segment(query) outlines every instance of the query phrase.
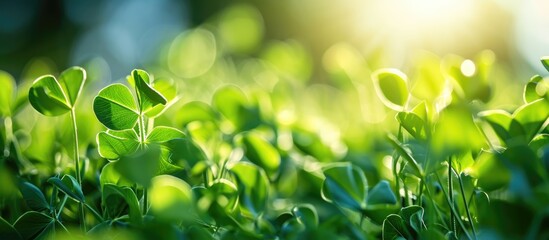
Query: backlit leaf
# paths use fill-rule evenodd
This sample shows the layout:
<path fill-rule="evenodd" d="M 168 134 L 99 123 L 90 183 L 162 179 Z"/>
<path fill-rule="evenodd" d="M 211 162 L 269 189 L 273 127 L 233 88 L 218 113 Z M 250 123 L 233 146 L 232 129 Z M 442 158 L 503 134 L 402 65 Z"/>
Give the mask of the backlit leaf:
<path fill-rule="evenodd" d="M 250 132 L 243 136 L 242 141 L 245 147 L 245 153 L 246 157 L 256 164 L 263 168 L 271 177 L 276 175 L 280 166 L 280 156 L 276 148 L 272 146 L 269 142 L 257 134 Z"/>
<path fill-rule="evenodd" d="M 152 179 L 151 186 L 149 190 L 149 196 L 151 204 L 151 210 L 154 215 L 159 218 L 165 220 L 179 221 L 189 219 L 193 203 L 193 194 L 190 186 L 184 181 L 178 178 L 168 175 L 161 175 Z"/>
<path fill-rule="evenodd" d="M 120 130 L 130 129 L 134 127 L 138 118 L 138 111 L 133 97 L 129 89 L 125 86 L 121 84 L 112 84 L 101 90 L 94 100 L 93 107 L 96 116 L 101 123 L 109 129 Z"/>
<path fill-rule="evenodd" d="M 96 141 L 97 141 L 99 154 L 104 158 L 111 159 L 117 159 L 124 155 L 130 154 L 136 151 L 139 145 L 139 143 L 137 135 L 133 129 L 127 129 L 129 130 L 115 131 L 111 131 L 101 132 L 97 134 Z"/>
<path fill-rule="evenodd" d="M 399 111 L 403 111 L 408 101 L 409 95 L 407 84 L 407 78 L 405 74 L 400 71 L 396 69 L 381 69 L 376 71 L 372 75 L 372 80 L 373 78 L 375 88 L 378 96 L 386 106 L 394 110 Z"/>
<path fill-rule="evenodd" d="M 157 126 L 151 131 L 147 137 L 146 141 L 148 142 L 155 143 L 161 143 L 180 138 L 185 138 L 185 134 L 179 130 L 175 128 L 162 126 Z"/>
<path fill-rule="evenodd" d="M 36 110 L 44 115 L 49 116 L 56 116 L 64 114 L 70 111 L 70 105 L 59 83 L 53 76 L 49 75 L 45 75 L 35 80 L 32 86 L 29 90 L 28 98 L 31 104 Z"/>
<path fill-rule="evenodd" d="M 167 102 L 166 98 L 160 93 L 156 90 L 150 86 L 152 80 L 147 72 L 143 70 L 137 69 L 132 71 L 132 76 L 135 86 L 140 112 L 147 112 L 155 106 L 159 104 L 165 105 Z"/>
<path fill-rule="evenodd" d="M 79 67 L 71 67 L 61 73 L 59 77 L 59 82 L 63 89 L 67 97 L 68 102 L 71 106 L 75 106 L 76 101 L 82 90 L 85 83 L 86 77 L 86 72 L 83 68 Z"/>
<path fill-rule="evenodd" d="M 12 114 L 12 110 L 15 99 L 15 95 L 17 87 L 14 78 L 8 73 L 0 70 L 0 116 L 3 117 L 9 116 Z"/>

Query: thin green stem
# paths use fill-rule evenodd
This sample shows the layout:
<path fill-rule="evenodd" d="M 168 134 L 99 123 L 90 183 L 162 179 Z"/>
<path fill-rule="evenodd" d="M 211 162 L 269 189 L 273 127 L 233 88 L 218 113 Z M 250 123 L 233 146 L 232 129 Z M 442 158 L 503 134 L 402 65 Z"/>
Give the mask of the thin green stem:
<path fill-rule="evenodd" d="M 468 205 L 466 198 L 464 189 L 461 175 L 458 175 L 459 184 L 462 197 L 469 222 L 472 230 L 473 236 L 474 239 L 476 240 L 477 238 L 475 229 Z"/>
<path fill-rule="evenodd" d="M 451 157 L 449 157 L 448 160 L 448 192 L 449 200 L 452 208 L 455 204 L 454 203 L 453 191 L 452 174 L 452 164 Z M 456 217 L 453 212 L 451 212 L 450 217 L 450 224 L 455 237 L 457 238 L 456 227 L 455 221 L 455 217 Z"/>
<path fill-rule="evenodd" d="M 84 203 L 85 205 L 100 222 L 104 222 L 104 218 L 92 207 L 89 205 L 85 203 Z"/>
<path fill-rule="evenodd" d="M 143 210 L 142 208 L 143 215 L 146 215 L 148 208 L 148 192 L 146 187 L 144 187 L 143 192 Z"/>
<path fill-rule="evenodd" d="M 68 197 L 69 196 L 65 195 L 62 201 L 58 211 L 56 215 L 56 217 L 58 220 L 60 216 L 62 212 L 62 210 L 63 210 L 68 198 Z"/>
<path fill-rule="evenodd" d="M 458 216 L 458 213 L 455 207 L 451 203 L 450 199 L 448 196 L 448 194 L 444 188 L 442 188 L 443 193 L 453 215 Z M 472 239 L 463 223 L 460 218 L 456 218 L 457 222 L 458 223 L 468 239 Z M 438 181 L 442 184 L 441 178 L 440 177 L 437 172 L 435 172 L 435 176 L 436 176 Z"/>
<path fill-rule="evenodd" d="M 75 166 L 76 178 L 78 183 L 82 188 L 82 181 L 80 165 L 79 153 L 78 134 L 76 120 L 76 116 L 74 107 L 72 108 L 71 109 L 70 115 L 72 122 L 73 127 L 74 147 L 74 156 Z M 84 232 L 86 232 L 85 211 L 82 201 L 79 205 L 80 211 L 80 217 L 81 227 Z"/>

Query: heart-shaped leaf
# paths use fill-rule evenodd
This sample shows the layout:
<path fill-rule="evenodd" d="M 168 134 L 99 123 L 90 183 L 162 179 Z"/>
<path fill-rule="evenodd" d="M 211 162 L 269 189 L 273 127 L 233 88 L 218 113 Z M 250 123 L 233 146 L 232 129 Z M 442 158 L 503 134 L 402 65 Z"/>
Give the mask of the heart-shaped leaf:
<path fill-rule="evenodd" d="M 53 76 L 49 75 L 45 75 L 35 80 L 29 91 L 28 97 L 31 104 L 37 111 L 44 115 L 49 116 L 56 116 L 64 114 L 70 111 L 71 106 L 60 84 Z"/>
<path fill-rule="evenodd" d="M 168 175 L 161 175 L 153 178 L 149 192 L 149 196 L 151 204 L 151 211 L 159 219 L 170 221 L 179 221 L 189 219 L 193 204 L 193 194 L 190 186 L 184 181 L 178 178 Z"/>
<path fill-rule="evenodd" d="M 237 180 L 239 188 L 239 195 L 241 210 L 243 215 L 257 218 L 265 209 L 267 203 L 269 192 L 269 181 L 263 169 L 251 163 L 245 162 L 239 162 L 230 168 L 230 170 L 235 176 Z"/>
<path fill-rule="evenodd" d="M 399 70 L 395 69 L 381 69 L 376 71 L 372 75 L 372 80 L 373 78 L 375 88 L 378 96 L 386 106 L 394 110 L 399 111 L 403 111 L 408 101 L 409 95 L 407 83 L 407 79 L 406 75 Z"/>
<path fill-rule="evenodd" d="M 96 116 L 101 123 L 108 128 L 114 130 L 124 130 L 133 128 L 135 125 L 139 116 L 134 99 L 129 89 L 125 86 L 121 84 L 112 84 L 101 90 L 94 100 L 93 107 Z"/>
<path fill-rule="evenodd" d="M 529 103 L 540 98 L 544 97 L 547 90 L 543 85 L 543 81 L 544 81 L 542 77 L 538 75 L 534 75 L 525 86 L 524 88 L 523 95 L 523 99 L 525 103 Z M 538 90 L 537 89 L 538 87 L 544 90 L 543 95 L 538 94 Z"/>
<path fill-rule="evenodd" d="M 85 198 L 80 186 L 79 185 L 75 178 L 69 175 L 64 175 L 61 179 L 57 177 L 52 177 L 47 180 L 48 183 L 52 184 L 57 187 L 57 188 L 68 196 L 75 200 L 80 202 L 84 202 Z"/>
<path fill-rule="evenodd" d="M 142 220 L 141 212 L 140 210 L 138 201 L 136 196 L 132 189 L 128 187 L 122 187 L 111 184 L 105 184 L 102 189 L 103 189 L 102 196 L 102 204 L 109 218 L 113 219 L 122 215 L 126 213 L 125 209 L 129 209 L 127 213 L 132 222 L 136 224 L 140 224 Z"/>
<path fill-rule="evenodd" d="M 368 191 L 367 203 L 368 205 L 385 204 L 396 204 L 397 200 L 395 195 L 391 189 L 389 182 L 385 180 L 382 180 L 379 182 L 372 188 Z"/>
<path fill-rule="evenodd" d="M 136 151 L 139 145 L 138 136 L 132 128 L 127 130 L 117 131 L 111 131 L 101 132 L 97 134 L 96 139 L 98 145 L 98 149 L 99 153 L 103 158 L 112 159 L 117 159 L 121 156 L 130 154 Z"/>
<path fill-rule="evenodd" d="M 147 137 L 146 142 L 155 143 L 162 143 L 175 139 L 185 138 L 185 134 L 182 132 L 174 128 L 170 127 L 161 126 L 157 126 L 151 131 Z"/>
<path fill-rule="evenodd" d="M 61 73 L 59 77 L 59 82 L 64 91 L 64 92 L 67 97 L 68 102 L 73 107 L 82 90 L 85 83 L 86 77 L 86 73 L 84 69 L 80 67 L 71 67 Z"/>
<path fill-rule="evenodd" d="M 19 184 L 19 190 L 20 190 L 24 200 L 29 208 L 36 211 L 40 211 L 51 208 L 45 198 L 44 194 L 34 185 L 28 182 L 24 181 Z"/>
<path fill-rule="evenodd" d="M 16 84 L 14 78 L 8 73 L 0 70 L 0 117 L 12 116 L 12 110 L 15 99 L 16 88 Z"/>
<path fill-rule="evenodd" d="M 132 70 L 131 77 L 135 85 L 136 92 L 138 101 L 138 105 L 141 113 L 144 113 L 150 110 L 155 106 L 159 104 L 165 105 L 167 102 L 166 98 L 159 92 L 150 86 L 151 82 L 152 82 L 149 75 L 146 71 L 138 69 Z"/>
<path fill-rule="evenodd" d="M 278 151 L 266 140 L 257 134 L 252 132 L 249 132 L 243 135 L 242 142 L 245 148 L 245 154 L 247 158 L 264 169 L 272 179 L 275 177 L 279 169 L 281 160 Z"/>
<path fill-rule="evenodd" d="M 323 199 L 329 202 L 332 202 L 341 206 L 350 208 L 357 211 L 363 210 L 366 206 L 367 189 L 367 180 L 362 170 L 350 163 L 340 163 L 342 164 L 337 164 L 324 170 L 325 179 L 322 186 L 321 194 Z"/>

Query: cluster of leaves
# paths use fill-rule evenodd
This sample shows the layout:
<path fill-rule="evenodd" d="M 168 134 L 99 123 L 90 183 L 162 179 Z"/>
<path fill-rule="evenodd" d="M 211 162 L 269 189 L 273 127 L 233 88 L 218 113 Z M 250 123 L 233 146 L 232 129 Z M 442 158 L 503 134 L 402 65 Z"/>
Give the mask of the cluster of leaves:
<path fill-rule="evenodd" d="M 386 147 L 393 179 L 372 178 L 371 170 L 347 156 L 342 162 L 336 152 L 320 135 L 303 127 L 283 124 L 267 110 L 259 93 L 248 94 L 237 86 L 229 85 L 217 89 L 210 102 L 190 101 L 178 106 L 180 98 L 174 81 L 166 78 L 156 78 L 142 70 L 134 70 L 127 78 L 127 84 L 115 83 L 100 90 L 91 100 L 85 94 L 87 72 L 81 67 L 70 67 L 57 78 L 47 74 L 30 83 L 21 82 L 18 87 L 10 75 L 0 71 L 0 110 L 3 153 L 0 167 L 0 239 L 73 238 L 144 239 L 156 238 L 165 239 L 319 239 L 332 238 L 355 239 L 379 238 L 386 239 L 454 239 L 543 237 L 548 235 L 545 207 L 547 203 L 549 136 L 546 121 L 549 116 L 548 80 L 540 76 L 533 77 L 524 88 L 524 104 L 511 112 L 487 109 L 483 103 L 488 102 L 493 94 L 489 79 L 494 56 L 491 52 L 483 52 L 474 61 L 451 56 L 442 59 L 430 58 L 418 63 L 414 85 L 410 84 L 405 74 L 395 69 L 381 69 L 371 74 L 375 89 L 382 102 L 397 113 L 398 133 L 379 140 Z M 54 174 L 45 174 L 37 168 L 40 164 L 25 146 L 24 127 L 13 122 L 29 106 L 45 116 L 62 116 L 70 112 L 70 123 L 56 122 L 44 133 L 69 126 L 69 134 L 62 132 L 49 139 L 62 144 L 53 146 L 51 158 Z M 82 143 L 86 125 L 78 125 L 78 112 L 90 112 L 102 126 L 102 131 L 94 132 L 95 140 Z M 541 62 L 549 69 L 549 59 Z M 88 105 L 78 103 L 88 100 Z"/>

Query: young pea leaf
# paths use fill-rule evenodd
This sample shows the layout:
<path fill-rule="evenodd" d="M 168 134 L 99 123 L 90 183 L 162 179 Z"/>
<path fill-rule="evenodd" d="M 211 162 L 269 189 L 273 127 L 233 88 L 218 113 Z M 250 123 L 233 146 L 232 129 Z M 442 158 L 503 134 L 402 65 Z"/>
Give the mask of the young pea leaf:
<path fill-rule="evenodd" d="M 41 211 L 47 209 L 51 208 L 50 207 L 44 196 L 44 194 L 34 185 L 28 182 L 23 181 L 19 185 L 19 189 L 28 207 L 33 210 L 37 211 Z"/>
<path fill-rule="evenodd" d="M 137 198 L 134 192 L 128 187 L 122 187 L 111 184 L 106 184 L 103 186 L 102 199 L 102 204 L 109 218 L 113 219 L 122 215 L 125 214 L 125 209 L 128 208 L 129 210 L 128 214 L 131 221 L 136 224 L 140 224 L 142 221 L 142 217 Z"/>
<path fill-rule="evenodd" d="M 239 189 L 239 202 L 241 209 L 243 215 L 256 218 L 264 211 L 267 203 L 269 191 L 269 181 L 263 169 L 251 163 L 243 162 L 239 162 L 230 168 L 230 170 L 235 176 L 237 180 Z"/>
<path fill-rule="evenodd" d="M 156 174 L 159 175 L 166 174 L 170 174 L 178 171 L 183 170 L 183 167 L 176 165 L 176 162 L 172 159 L 172 155 L 173 155 L 169 148 L 166 147 L 161 145 L 160 148 L 160 152 L 161 150 L 160 156 L 158 170 Z"/>
<path fill-rule="evenodd" d="M 403 145 L 396 137 L 392 135 L 388 135 L 387 139 L 388 139 L 391 144 L 395 149 L 407 162 L 412 168 L 413 174 L 419 178 L 422 178 L 423 174 L 423 171 L 421 167 L 414 158 L 410 152 L 410 150 Z"/>
<path fill-rule="evenodd" d="M 159 104 L 155 106 L 151 109 L 146 112 L 146 115 L 150 118 L 155 118 L 161 114 L 169 107 L 173 104 L 179 99 L 177 95 L 177 86 L 174 81 L 170 78 L 159 78 L 154 80 L 152 84 L 153 89 L 157 91 L 163 96 L 164 96 L 167 101 L 166 105 Z"/>
<path fill-rule="evenodd" d="M 428 125 L 427 123 L 427 119 L 426 106 L 424 101 L 415 107 L 411 112 L 401 112 L 397 113 L 396 117 L 399 122 L 414 138 L 419 139 L 425 139 L 427 134 L 426 135 Z"/>
<path fill-rule="evenodd" d="M 168 175 L 161 175 L 152 179 L 151 186 L 149 190 L 149 196 L 151 204 L 151 211 L 157 218 L 168 221 L 180 221 L 189 219 L 192 212 L 191 211 L 193 204 L 193 193 L 190 186 L 184 181 L 178 178 Z"/>
<path fill-rule="evenodd" d="M 171 162 L 176 163 L 182 163 L 190 169 L 198 163 L 203 163 L 208 159 L 206 155 L 202 149 L 190 138 L 177 138 L 171 140 L 167 142 L 162 143 L 162 147 L 168 149 L 170 153 L 170 157 Z"/>
<path fill-rule="evenodd" d="M 15 99 L 16 85 L 14 78 L 8 73 L 0 70 L 0 117 L 12 116 L 12 110 Z"/>
<path fill-rule="evenodd" d="M 549 71 L 549 56 L 545 56 L 541 58 L 542 65 L 544 66 L 547 71 Z"/>
<path fill-rule="evenodd" d="M 99 153 L 103 158 L 112 159 L 117 159 L 121 156 L 130 154 L 136 151 L 139 145 L 139 143 L 137 135 L 133 129 L 127 129 L 129 130 L 115 131 L 111 131 L 101 132 L 97 134 L 96 139 L 98 145 L 98 149 Z"/>
<path fill-rule="evenodd" d="M 362 170 L 350 163 L 344 163 L 335 165 L 325 170 L 324 171 L 325 179 L 322 186 L 321 194 L 323 199 L 329 202 L 332 202 L 341 206 L 350 208 L 357 211 L 365 209 L 366 205 L 367 189 L 366 191 L 367 184 L 367 180 Z"/>
<path fill-rule="evenodd" d="M 524 88 L 523 95 L 523 99 L 525 103 L 529 103 L 545 96 L 545 94 L 542 95 L 538 94 L 537 90 L 536 90 L 539 84 L 543 82 L 543 78 L 538 75 L 534 75 L 525 86 Z"/>
<path fill-rule="evenodd" d="M 317 227 L 319 223 L 318 214 L 315 207 L 313 205 L 309 204 L 301 204 L 303 205 L 296 206 L 292 209 L 292 213 L 297 219 L 300 222 L 308 228 L 313 229 Z"/>
<path fill-rule="evenodd" d="M 67 97 L 68 103 L 72 106 L 74 106 L 78 97 L 80 94 L 85 83 L 86 77 L 86 73 L 84 69 L 80 67 L 72 67 L 60 73 L 59 80 L 60 85 L 63 87 L 64 92 Z"/>
<path fill-rule="evenodd" d="M 56 116 L 64 114 L 70 111 L 71 106 L 63 91 L 61 86 L 57 80 L 53 76 L 49 75 L 45 75 L 35 80 L 29 91 L 28 97 L 31 104 L 37 111 L 44 115 L 49 116 Z"/>
<path fill-rule="evenodd" d="M 511 123 L 513 120 L 512 115 L 505 111 L 501 110 L 489 110 L 478 113 L 478 116 L 489 124 L 501 140 L 507 141 L 512 135 L 516 136 L 516 134 L 509 134 Z"/>
<path fill-rule="evenodd" d="M 0 239 L 7 239 L 20 240 L 23 238 L 22 237 L 12 225 L 7 222 L 4 218 L 0 217 Z"/>
<path fill-rule="evenodd" d="M 160 93 L 156 90 L 150 86 L 151 82 L 150 76 L 146 71 L 138 69 L 132 70 L 132 76 L 135 86 L 140 112 L 143 113 L 147 112 L 155 106 L 159 104 L 165 105 L 167 102 L 166 98 Z"/>
<path fill-rule="evenodd" d="M 368 205 L 385 204 L 396 204 L 397 200 L 395 195 L 391 189 L 389 182 L 385 180 L 382 180 L 376 184 L 373 188 L 368 191 L 367 203 Z"/>
<path fill-rule="evenodd" d="M 55 226 L 55 220 L 49 216 L 43 213 L 32 211 L 30 211 L 25 213 L 18 218 L 14 224 L 14 228 L 19 232 L 24 239 L 45 239 L 48 237 L 44 236 L 51 232 Z M 42 238 L 38 237 L 42 235 Z"/>
<path fill-rule="evenodd" d="M 513 119 L 517 121 L 524 129 L 527 142 L 531 141 L 538 132 L 549 116 L 549 100 L 544 98 L 543 98 L 524 105 L 519 108 L 515 111 L 513 115 Z"/>
<path fill-rule="evenodd" d="M 243 136 L 242 141 L 245 148 L 245 153 L 247 158 L 264 169 L 272 179 L 276 176 L 280 166 L 280 156 L 276 148 L 272 146 L 269 142 L 257 134 L 250 132 Z"/>
<path fill-rule="evenodd" d="M 400 210 L 399 214 L 402 218 L 404 222 L 408 227 L 412 227 L 413 215 L 417 213 L 420 213 L 421 217 L 423 216 L 424 210 L 422 207 L 414 205 L 406 207 L 405 207 Z"/>
<path fill-rule="evenodd" d="M 133 97 L 129 89 L 125 86 L 121 84 L 112 84 L 101 90 L 94 100 L 93 109 L 96 116 L 101 123 L 108 128 L 114 130 L 124 130 L 133 128 L 137 122 L 138 116 L 138 111 Z"/>
<path fill-rule="evenodd" d="M 47 180 L 47 182 L 53 185 L 68 196 L 75 200 L 79 202 L 84 202 L 85 198 L 81 189 L 81 188 L 75 178 L 69 175 L 64 175 L 61 179 L 57 177 L 52 177 Z"/>
<path fill-rule="evenodd" d="M 511 180 L 511 172 L 499 158 L 493 153 L 482 151 L 476 159 L 475 163 L 472 169 L 471 175 L 477 179 L 478 179 L 477 186 L 481 188 L 486 191 L 490 191 L 498 189 L 508 185 Z"/>
<path fill-rule="evenodd" d="M 217 110 L 232 124 L 233 130 L 248 130 L 255 127 L 259 124 L 258 117 L 259 119 L 258 113 L 254 111 L 243 91 L 239 88 L 232 85 L 219 88 L 214 94 L 212 101 L 212 106 Z"/>
<path fill-rule="evenodd" d="M 105 165 L 101 171 L 100 178 L 100 184 L 102 188 L 105 184 L 111 184 L 119 186 L 125 186 L 130 187 L 134 185 L 131 181 L 128 180 L 121 176 L 121 174 L 116 171 L 114 162 L 110 162 Z"/>
<path fill-rule="evenodd" d="M 157 126 L 151 131 L 147 137 L 146 142 L 153 143 L 162 143 L 175 139 L 185 138 L 185 134 L 175 128 L 162 126 Z"/>
<path fill-rule="evenodd" d="M 403 220 L 401 216 L 394 214 L 390 214 L 384 221 L 382 227 L 382 239 L 385 240 L 391 240 L 400 238 L 409 239 L 413 239 Z"/>
<path fill-rule="evenodd" d="M 409 95 L 407 84 L 407 79 L 406 75 L 399 70 L 395 69 L 381 69 L 376 71 L 372 75 L 372 80 L 373 78 L 375 88 L 378 96 L 386 106 L 394 110 L 399 111 L 403 111 L 408 101 Z"/>
<path fill-rule="evenodd" d="M 224 210 L 223 215 L 234 211 L 238 205 L 238 196 L 239 196 L 237 187 L 231 182 L 225 179 L 220 179 L 214 181 L 211 186 L 207 189 L 211 196 L 209 196 L 216 204 Z"/>
<path fill-rule="evenodd" d="M 197 101 L 193 101 L 188 103 L 187 103 L 180 108 L 175 117 L 175 122 L 181 126 L 185 126 L 189 123 L 195 121 L 208 121 L 213 122 L 218 119 L 217 113 L 213 110 L 211 106 L 203 102 Z"/>

